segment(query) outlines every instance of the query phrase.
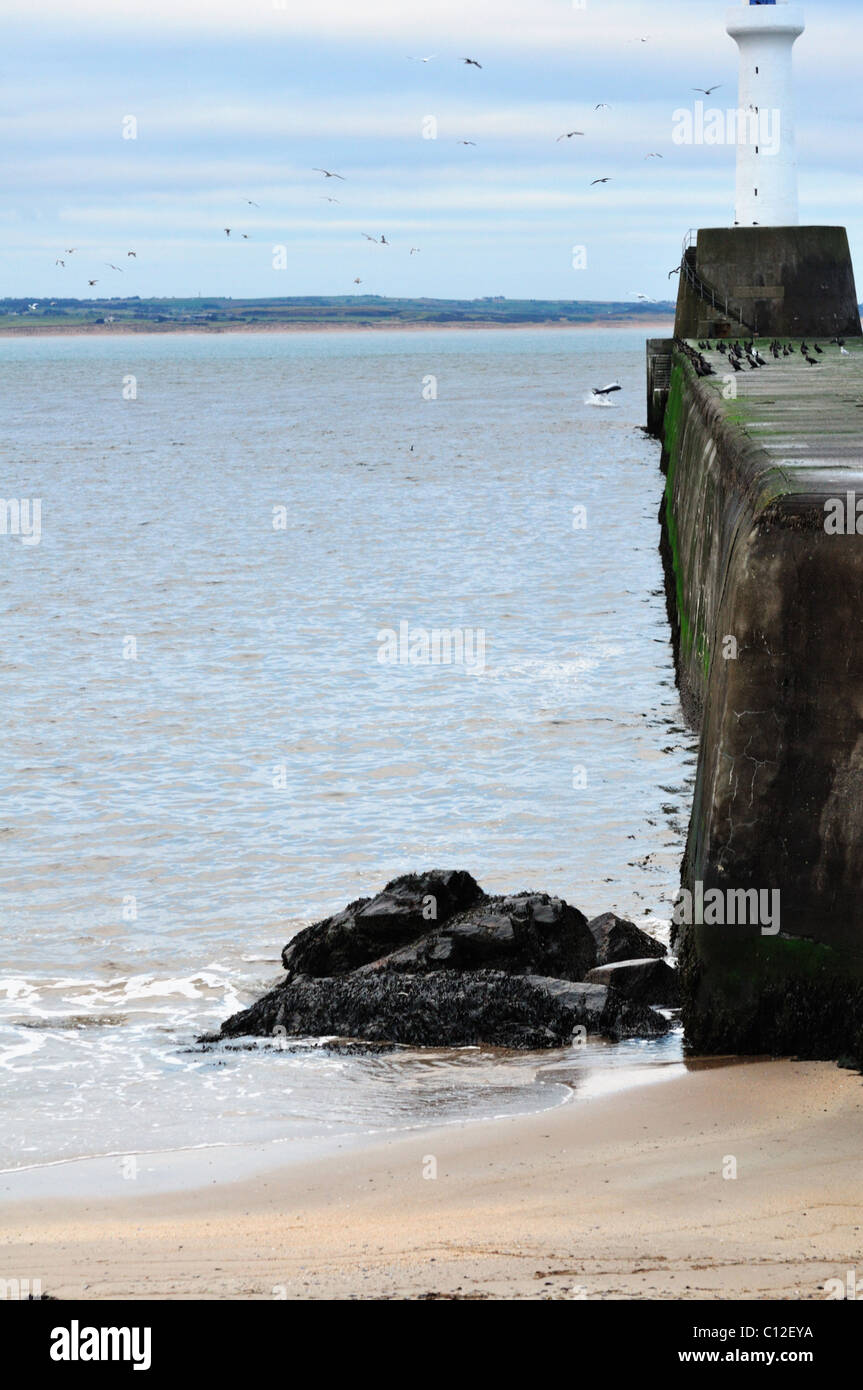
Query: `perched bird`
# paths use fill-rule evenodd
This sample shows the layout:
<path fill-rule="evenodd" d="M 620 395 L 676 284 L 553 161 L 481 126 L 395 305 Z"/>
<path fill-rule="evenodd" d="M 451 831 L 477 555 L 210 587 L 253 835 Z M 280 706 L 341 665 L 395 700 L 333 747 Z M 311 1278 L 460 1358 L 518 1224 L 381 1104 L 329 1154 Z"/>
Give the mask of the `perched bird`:
<path fill-rule="evenodd" d="M 817 358 L 814 357 L 807 353 L 805 356 L 806 360 L 809 365 L 818 365 Z"/>
<path fill-rule="evenodd" d="M 850 356 L 851 355 L 847 348 L 840 346 L 840 355 Z"/>
<path fill-rule="evenodd" d="M 823 354 L 823 351 L 819 345 L 815 343 L 814 347 L 814 351 L 819 354 Z"/>
<path fill-rule="evenodd" d="M 575 130 L 558 135 L 556 142 L 560 142 L 562 140 L 572 138 L 575 136 L 583 136 L 584 132 L 578 130 Z"/>
<path fill-rule="evenodd" d="M 327 178 L 331 178 L 335 177 L 344 181 L 345 176 L 335 172 L 331 172 L 321 168 L 314 167 L 313 172 L 320 172 Z"/>
<path fill-rule="evenodd" d="M 463 64 L 470 65 L 478 67 L 476 68 L 481 68 L 482 64 L 475 60 L 469 57 L 462 58 Z"/>
<path fill-rule="evenodd" d="M 597 184 L 604 184 L 611 181 L 611 175 L 606 177 L 600 178 L 593 180 L 590 186 L 593 186 Z"/>
<path fill-rule="evenodd" d="M 622 390 L 621 384 L 614 382 L 602 388 L 593 388 L 591 393 L 595 396 L 606 396 L 609 394 Z"/>
<path fill-rule="evenodd" d="M 724 84 L 717 84 L 708 89 L 703 89 L 698 87 L 691 89 L 694 91 L 700 92 L 706 95 L 711 95 L 713 91 L 717 90 Z"/>

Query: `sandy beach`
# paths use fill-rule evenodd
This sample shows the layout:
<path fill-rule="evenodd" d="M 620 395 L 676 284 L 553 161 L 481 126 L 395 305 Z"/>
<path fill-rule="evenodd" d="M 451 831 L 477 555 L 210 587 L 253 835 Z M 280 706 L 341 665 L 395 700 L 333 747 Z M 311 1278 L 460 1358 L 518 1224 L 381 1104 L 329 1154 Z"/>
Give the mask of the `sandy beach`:
<path fill-rule="evenodd" d="M 125 1195 L 14 1199 L 15 1184 L 5 1177 L 1 1277 L 40 1277 L 44 1291 L 67 1298 L 360 1299 L 824 1299 L 824 1280 L 844 1277 L 860 1260 L 863 1096 L 860 1076 L 826 1063 L 710 1061 L 656 1084 L 571 1103 L 538 1115 L 424 1130 L 358 1151 L 272 1169 L 238 1181 L 221 1180 L 218 1163 L 184 1191 L 144 1195 L 127 1183 Z"/>

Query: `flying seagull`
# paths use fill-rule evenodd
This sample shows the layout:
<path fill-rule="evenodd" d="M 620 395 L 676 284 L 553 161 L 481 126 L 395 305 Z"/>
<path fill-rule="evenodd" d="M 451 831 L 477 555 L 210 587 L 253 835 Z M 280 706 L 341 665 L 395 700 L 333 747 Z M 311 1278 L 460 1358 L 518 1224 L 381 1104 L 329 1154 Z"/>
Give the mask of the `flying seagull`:
<path fill-rule="evenodd" d="M 327 178 L 331 178 L 335 177 L 344 181 L 345 176 L 343 176 L 336 172 L 331 172 L 321 168 L 314 167 L 313 172 L 320 172 Z"/>
<path fill-rule="evenodd" d="M 410 255 L 421 252 L 421 248 L 411 247 L 410 250 Z"/>
<path fill-rule="evenodd" d="M 679 266 L 668 272 L 668 276 L 669 280 L 673 276 L 680 273 L 681 267 Z"/>
<path fill-rule="evenodd" d="M 607 177 L 600 178 L 593 180 L 590 186 L 594 186 L 596 184 L 605 184 L 611 180 L 611 176 L 605 176 Z"/>
<path fill-rule="evenodd" d="M 97 284 L 99 280 L 91 279 L 93 280 L 88 280 L 88 284 L 89 286 L 93 286 Z"/>
<path fill-rule="evenodd" d="M 594 110 L 604 109 L 611 109 L 610 104 L 603 102 L 596 104 Z"/>
<path fill-rule="evenodd" d="M 78 248 L 65 248 L 65 254 L 70 255 L 74 253 Z"/>
<path fill-rule="evenodd" d="M 605 396 L 611 393 L 620 391 L 622 388 L 619 383 L 614 382 L 602 388 L 593 388 L 592 394 L 596 396 Z"/>
<path fill-rule="evenodd" d="M 56 259 L 55 261 L 55 265 L 58 265 L 62 267 L 65 267 L 65 261 L 61 259 Z"/>
<path fill-rule="evenodd" d="M 336 198 L 332 197 L 328 195 L 320 195 L 321 199 L 333 204 L 337 204 L 341 201 Z"/>
<path fill-rule="evenodd" d="M 363 233 L 362 236 L 367 240 L 376 244 L 378 244 L 378 239 L 370 234 Z"/>
<path fill-rule="evenodd" d="M 118 267 L 112 263 L 104 263 L 109 267 L 120 273 L 124 273 L 120 267 Z"/>
<path fill-rule="evenodd" d="M 356 277 L 353 282 L 353 283 L 358 285 L 362 283 L 361 279 L 358 277 Z"/>
<path fill-rule="evenodd" d="M 249 205 L 258 208 L 261 206 L 257 203 L 252 200 L 246 199 L 244 201 Z"/>
<path fill-rule="evenodd" d="M 231 234 L 231 228 L 225 228 L 224 230 L 227 238 L 229 238 Z"/>
<path fill-rule="evenodd" d="M 414 56 L 408 55 L 408 61 L 419 61 L 423 63 L 427 63 L 437 57 L 437 55 L 419 56 Z"/>
<path fill-rule="evenodd" d="M 665 158 L 662 154 L 657 152 L 653 152 L 646 155 L 644 159 L 659 158 Z"/>
<path fill-rule="evenodd" d="M 475 60 L 469 57 L 462 58 L 463 64 L 476 66 L 478 68 L 482 68 L 482 64 Z"/>
<path fill-rule="evenodd" d="M 127 257 L 130 257 L 137 258 L 137 254 L 135 251 L 131 250 L 127 252 Z"/>
<path fill-rule="evenodd" d="M 242 239 L 250 239 L 248 234 L 243 233 L 242 235 Z"/>
<path fill-rule="evenodd" d="M 380 240 L 380 244 L 388 246 L 390 244 L 387 240 L 384 234 L 381 234 Z"/>
<path fill-rule="evenodd" d="M 467 140 L 460 140 L 456 142 L 464 146 L 476 146 L 476 142 L 471 141 Z"/>
<path fill-rule="evenodd" d="M 584 132 L 577 130 L 563 133 L 558 137 L 556 142 L 559 142 L 564 139 L 568 139 L 577 136 L 583 136 Z"/>
<path fill-rule="evenodd" d="M 698 87 L 691 89 L 694 91 L 700 92 L 706 95 L 711 95 L 713 91 L 717 90 L 724 84 L 716 84 L 708 89 L 698 88 Z"/>

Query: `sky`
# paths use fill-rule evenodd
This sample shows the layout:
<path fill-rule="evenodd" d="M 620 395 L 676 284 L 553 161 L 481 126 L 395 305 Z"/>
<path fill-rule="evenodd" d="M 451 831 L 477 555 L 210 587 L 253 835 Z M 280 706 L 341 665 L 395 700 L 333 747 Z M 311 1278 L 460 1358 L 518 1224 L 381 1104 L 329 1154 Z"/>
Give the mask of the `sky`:
<path fill-rule="evenodd" d="M 673 142 L 674 113 L 701 99 L 724 110 L 737 102 L 737 47 L 724 31 L 730 4 L 717 0 L 249 0 L 39 0 L 1 0 L 0 135 L 3 150 L 0 207 L 0 296 L 211 295 L 255 296 L 356 293 L 408 296 L 592 299 L 674 298 L 682 239 L 690 228 L 733 223 L 734 147 L 678 144 Z M 811 0 L 803 7 L 808 27 L 795 48 L 801 222 L 847 225 L 856 264 L 863 268 L 863 88 L 859 76 L 863 21 L 861 0 Z M 707 100 L 691 89 L 722 84 Z M 312 171 L 315 165 L 343 174 L 342 181 Z"/>

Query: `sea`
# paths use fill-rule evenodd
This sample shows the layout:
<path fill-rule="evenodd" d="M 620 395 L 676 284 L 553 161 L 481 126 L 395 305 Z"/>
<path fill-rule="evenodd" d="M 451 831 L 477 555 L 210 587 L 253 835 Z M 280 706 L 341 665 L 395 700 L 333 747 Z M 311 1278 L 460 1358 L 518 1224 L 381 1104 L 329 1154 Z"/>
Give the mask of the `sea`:
<path fill-rule="evenodd" d="M 100 1155 L 117 1162 L 254 1143 L 286 1157 L 309 1146 L 561 1105 L 681 1067 L 680 1028 L 662 1040 L 518 1054 L 485 1049 L 354 1052 L 320 1039 L 204 1047 L 196 1040 L 280 979 L 280 950 L 296 931 L 406 872 L 441 866 L 468 869 L 488 892 L 547 890 L 592 915 L 611 909 L 666 940 L 691 802 L 696 746 L 677 701 L 659 550 L 660 449 L 644 432 L 644 326 L 59 336 L 0 338 L 2 489 L 8 526 L 0 541 L 2 767 L 0 937 L 0 1171 L 3 1177 Z M 416 658 L 394 653 L 390 635 L 408 632 Z M 426 637 L 463 634 L 448 651 Z M 593 387 L 622 386 L 597 401 Z"/>

